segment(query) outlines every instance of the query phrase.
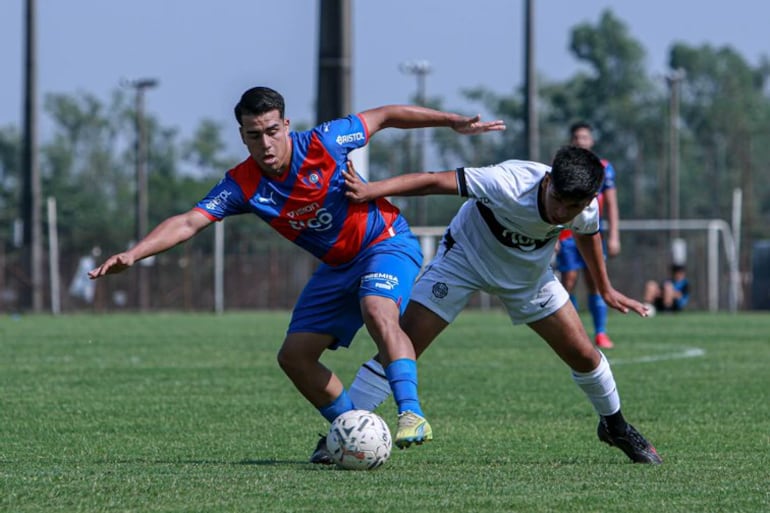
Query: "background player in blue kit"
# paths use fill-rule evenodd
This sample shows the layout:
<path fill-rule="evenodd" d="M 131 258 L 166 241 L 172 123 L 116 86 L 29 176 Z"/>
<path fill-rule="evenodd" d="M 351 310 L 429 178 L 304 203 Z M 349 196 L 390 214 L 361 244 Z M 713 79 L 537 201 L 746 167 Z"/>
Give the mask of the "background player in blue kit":
<path fill-rule="evenodd" d="M 385 128 L 449 127 L 465 135 L 505 129 L 502 121 L 481 122 L 479 116 L 469 117 L 413 106 L 384 106 L 325 123 L 305 132 L 290 132 L 282 95 L 267 87 L 255 87 L 246 91 L 234 108 L 242 140 L 251 156 L 230 170 L 193 209 L 165 220 L 129 250 L 113 255 L 88 275 L 93 279 L 125 270 L 136 262 L 184 242 L 214 222 L 231 215 L 250 213 L 257 215 L 285 237 L 323 261 L 299 297 L 277 359 L 281 367 L 304 397 L 329 421 L 355 407 L 338 377 L 318 361 L 325 350 L 348 346 L 363 323 L 376 343 L 398 407 L 399 419 L 395 442 L 400 448 L 432 439 L 432 432 L 418 401 L 415 353 L 411 342 L 399 326 L 399 316 L 407 304 L 413 283 L 423 262 L 420 246 L 398 209 L 384 199 L 355 204 L 347 198 L 343 174 L 350 151 L 365 145 L 373 134 Z"/>
<path fill-rule="evenodd" d="M 619 214 L 614 168 L 609 161 L 601 159 L 605 172 L 605 178 L 597 197 L 603 222 L 603 239 L 607 255 L 611 257 L 616 256 L 620 253 Z M 561 235 L 557 253 L 557 268 L 561 275 L 561 280 L 576 308 L 577 302 L 573 292 L 577 282 L 579 271 L 586 271 L 586 265 L 569 230 L 565 230 Z M 584 279 L 588 293 L 587 304 L 593 320 L 595 345 L 602 348 L 612 348 L 614 344 L 607 333 L 608 309 L 589 272 L 583 272 Z M 572 125 L 570 129 L 570 144 L 592 151 L 594 141 L 591 126 L 583 121 Z"/>
<path fill-rule="evenodd" d="M 660 282 L 652 280 L 645 283 L 644 300 L 648 309 L 652 312 L 678 312 L 684 309 L 689 300 L 689 281 L 686 276 L 686 270 L 684 265 L 680 264 L 672 264 L 670 270 L 670 277 Z"/>

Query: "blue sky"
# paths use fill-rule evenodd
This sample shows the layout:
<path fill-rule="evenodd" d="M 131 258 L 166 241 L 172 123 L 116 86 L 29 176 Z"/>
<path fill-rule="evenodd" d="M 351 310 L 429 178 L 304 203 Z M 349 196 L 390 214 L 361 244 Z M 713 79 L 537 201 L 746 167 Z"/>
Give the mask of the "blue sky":
<path fill-rule="evenodd" d="M 157 77 L 161 86 L 147 93 L 147 109 L 165 125 L 177 127 L 184 136 L 204 117 L 232 127 L 232 144 L 238 144 L 231 110 L 243 90 L 253 85 L 268 85 L 281 91 L 287 99 L 287 116 L 295 121 L 314 122 L 318 8 L 316 0 L 267 1 L 259 0 L 134 0 L 127 2 L 96 0 L 38 0 L 39 94 L 87 91 L 105 100 L 122 79 Z M 416 79 L 399 72 L 399 63 L 416 59 L 430 60 L 433 70 L 427 80 L 427 94 L 444 96 L 447 107 L 464 109 L 459 90 L 482 85 L 504 94 L 521 85 L 523 62 L 523 0 L 391 0 L 385 1 L 353 0 L 353 111 L 389 103 L 407 103 L 416 88 Z M 576 71 L 577 63 L 567 51 L 569 29 L 581 22 L 597 23 L 602 10 L 609 8 L 628 25 L 631 33 L 645 47 L 649 71 L 664 74 L 667 52 L 673 42 L 679 41 L 694 45 L 732 46 L 754 65 L 770 51 L 770 3 L 753 0 L 716 1 L 626 0 L 535 0 L 536 68 L 547 79 L 564 79 Z M 0 125 L 21 124 L 23 15 L 24 0 L 3 0 L 0 6 L 0 51 L 3 73 L 0 83 Z"/>

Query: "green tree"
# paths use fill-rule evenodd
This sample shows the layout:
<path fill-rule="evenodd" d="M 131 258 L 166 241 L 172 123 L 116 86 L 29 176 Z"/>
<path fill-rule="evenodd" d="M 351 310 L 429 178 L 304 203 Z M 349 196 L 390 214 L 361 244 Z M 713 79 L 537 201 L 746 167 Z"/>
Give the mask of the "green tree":
<path fill-rule="evenodd" d="M 630 35 L 627 25 L 607 9 L 601 15 L 597 24 L 584 23 L 575 27 L 571 32 L 570 51 L 587 68 L 562 83 L 546 83 L 541 90 L 545 127 L 549 136 L 559 135 L 560 139 L 544 138 L 544 142 L 549 145 L 544 154 L 552 153 L 554 148 L 567 142 L 569 125 L 577 121 L 587 121 L 593 126 L 598 137 L 597 152 L 612 161 L 617 171 L 619 202 L 622 217 L 637 216 L 660 216 L 660 212 L 654 212 L 658 202 L 649 200 L 660 194 L 663 163 L 661 158 L 665 133 L 665 102 L 662 91 L 646 73 L 644 47 Z"/>
<path fill-rule="evenodd" d="M 186 165 L 191 168 L 191 173 L 200 177 L 213 178 L 219 178 L 223 171 L 233 166 L 238 160 L 236 158 L 225 155 L 226 147 L 222 133 L 223 127 L 215 121 L 205 119 L 201 121 L 190 139 L 182 144 L 182 151 L 181 155 Z"/>
<path fill-rule="evenodd" d="M 44 109 L 54 123 L 52 140 L 41 145 L 41 170 L 43 195 L 57 197 L 60 242 L 63 251 L 87 252 L 96 242 L 114 247 L 121 241 L 125 246 L 125 237 L 134 218 L 126 214 L 132 193 L 131 162 L 121 157 L 120 145 L 126 146 L 126 124 L 122 114 L 126 106 L 125 97 L 117 92 L 108 106 L 89 93 L 79 93 L 75 95 L 52 94 L 45 96 Z"/>
<path fill-rule="evenodd" d="M 0 127 L 0 241 L 12 241 L 13 221 L 19 217 L 19 197 L 21 185 L 21 178 L 19 174 L 20 165 L 21 143 L 19 132 L 12 126 Z"/>
<path fill-rule="evenodd" d="M 683 133 L 681 190 L 685 191 L 682 200 L 683 213 L 695 217 L 731 219 L 732 190 L 739 187 L 743 192 L 743 255 L 748 256 L 752 238 L 768 237 L 767 222 L 770 218 L 770 180 L 764 172 L 764 163 L 770 159 L 770 99 L 768 95 L 768 80 L 770 76 L 770 64 L 766 57 L 754 68 L 740 55 L 730 47 L 715 48 L 709 45 L 694 47 L 676 43 L 670 53 L 671 68 L 685 70 L 686 77 L 682 84 L 681 117 Z"/>

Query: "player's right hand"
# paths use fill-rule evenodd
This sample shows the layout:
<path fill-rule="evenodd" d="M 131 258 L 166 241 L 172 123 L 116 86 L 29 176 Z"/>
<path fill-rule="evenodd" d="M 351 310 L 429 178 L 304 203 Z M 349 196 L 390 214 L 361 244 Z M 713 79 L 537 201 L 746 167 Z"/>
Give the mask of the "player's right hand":
<path fill-rule="evenodd" d="M 119 273 L 130 267 L 134 264 L 135 260 L 130 254 L 125 252 L 123 253 L 116 254 L 110 257 L 98 267 L 90 271 L 88 275 L 90 279 L 95 279 L 105 275 Z"/>
<path fill-rule="evenodd" d="M 506 129 L 505 121 L 501 120 L 487 121 L 481 121 L 481 115 L 479 114 L 473 117 L 462 117 L 452 122 L 451 127 L 453 130 L 461 134 L 468 135 L 475 135 L 491 131 L 502 131 Z"/>
<path fill-rule="evenodd" d="M 369 185 L 360 178 L 355 170 L 352 162 L 348 160 L 347 167 L 342 172 L 347 190 L 344 195 L 354 203 L 362 203 L 370 201 L 373 199 L 368 191 Z"/>

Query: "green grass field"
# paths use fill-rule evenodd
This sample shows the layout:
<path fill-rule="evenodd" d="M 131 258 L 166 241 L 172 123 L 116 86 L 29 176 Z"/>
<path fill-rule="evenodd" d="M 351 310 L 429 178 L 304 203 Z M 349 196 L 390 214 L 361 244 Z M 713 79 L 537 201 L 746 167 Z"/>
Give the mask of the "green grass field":
<path fill-rule="evenodd" d="M 0 512 L 143 512 L 435 512 L 770 512 L 770 314 L 685 314 L 644 319 L 611 314 L 610 325 L 617 349 L 608 350 L 627 417 L 655 444 L 666 463 L 656 467 L 631 464 L 621 452 L 596 441 L 596 416 L 560 361 L 525 327 L 511 327 L 504 314 L 467 312 L 426 353 L 420 364 L 421 398 L 436 435 L 433 443 L 394 453 L 384 468 L 371 472 L 350 472 L 306 463 L 325 422 L 296 391 L 278 367 L 274 357 L 289 319 L 284 311 L 224 315 L 186 314 L 0 318 Z M 362 333 L 350 349 L 329 353 L 324 360 L 349 384 L 359 364 L 373 354 L 374 344 Z M 390 401 L 377 411 L 394 427 L 396 410 Z"/>

